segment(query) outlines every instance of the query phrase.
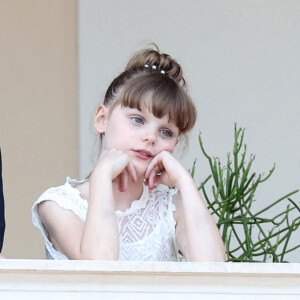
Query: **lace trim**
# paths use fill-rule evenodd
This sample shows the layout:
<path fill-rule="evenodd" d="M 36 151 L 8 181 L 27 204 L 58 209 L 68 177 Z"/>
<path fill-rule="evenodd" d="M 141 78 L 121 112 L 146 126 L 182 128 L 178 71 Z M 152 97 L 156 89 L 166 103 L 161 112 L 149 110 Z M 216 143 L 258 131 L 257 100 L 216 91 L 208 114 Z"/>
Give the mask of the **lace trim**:
<path fill-rule="evenodd" d="M 127 216 L 139 210 L 144 208 L 146 205 L 147 199 L 149 195 L 149 191 L 148 187 L 144 185 L 142 193 L 139 199 L 132 201 L 131 206 L 127 209 L 125 211 L 117 210 L 115 212 L 117 217 L 118 216 Z M 84 180 L 78 181 L 78 180 L 67 177 L 67 180 L 64 186 L 66 186 L 72 194 L 73 194 L 79 197 L 78 202 L 79 203 L 84 200 L 83 208 L 87 209 L 88 203 L 85 199 L 81 198 L 80 193 L 80 191 L 76 188 L 78 185 L 83 183 L 87 181 L 88 180 Z"/>
<path fill-rule="evenodd" d="M 127 209 L 125 211 L 117 210 L 116 209 L 115 213 L 118 218 L 119 216 L 121 217 L 130 215 L 137 211 L 146 207 L 146 205 L 149 195 L 149 191 L 148 187 L 144 185 L 143 188 L 142 194 L 140 198 L 141 199 L 139 199 L 132 201 L 131 206 Z"/>

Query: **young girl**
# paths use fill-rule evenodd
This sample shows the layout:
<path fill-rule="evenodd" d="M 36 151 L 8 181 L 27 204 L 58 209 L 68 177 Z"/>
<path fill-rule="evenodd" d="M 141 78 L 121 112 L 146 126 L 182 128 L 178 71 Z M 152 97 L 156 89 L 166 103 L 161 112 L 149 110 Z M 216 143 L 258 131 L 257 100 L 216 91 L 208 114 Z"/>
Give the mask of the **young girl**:
<path fill-rule="evenodd" d="M 113 80 L 106 93 L 103 105 L 98 106 L 94 119 L 94 125 L 101 138 L 102 152 L 88 180 L 79 181 L 68 178 L 64 185 L 47 189 L 32 206 L 33 224 L 40 229 L 45 242 L 47 258 L 54 259 L 76 259 L 154 261 L 178 261 L 178 249 L 188 261 L 225 261 L 224 246 L 218 230 L 189 173 L 174 157 L 172 153 L 180 138 L 186 134 L 194 125 L 196 116 L 195 108 L 186 91 L 185 83 L 180 65 L 168 55 L 159 53 L 157 49 L 146 49 L 137 53 L 132 57 L 123 73 Z"/>

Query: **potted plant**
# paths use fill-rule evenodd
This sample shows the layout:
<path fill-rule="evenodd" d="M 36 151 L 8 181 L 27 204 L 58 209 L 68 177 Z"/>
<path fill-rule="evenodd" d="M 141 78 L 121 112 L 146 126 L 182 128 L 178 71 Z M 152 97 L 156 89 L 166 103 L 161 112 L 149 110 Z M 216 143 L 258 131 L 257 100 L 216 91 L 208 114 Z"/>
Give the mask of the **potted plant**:
<path fill-rule="evenodd" d="M 265 177 L 261 174 L 257 175 L 251 170 L 255 157 L 251 154 L 247 162 L 247 147 L 244 143 L 244 136 L 245 130 L 240 128 L 235 125 L 234 132 L 234 143 L 232 155 L 228 153 L 226 162 L 223 166 L 220 159 L 212 157 L 205 151 L 201 134 L 199 136 L 199 143 L 203 154 L 208 161 L 211 173 L 200 185 L 197 189 L 201 190 L 207 203 L 209 210 L 214 217 L 221 234 L 226 247 L 227 257 L 228 261 L 239 262 L 285 262 L 285 256 L 286 254 L 299 248 L 300 244 L 292 247 L 289 246 L 293 233 L 299 228 L 300 222 L 300 212 L 299 205 L 293 200 L 290 197 L 299 191 L 297 190 L 293 191 L 268 204 L 262 209 L 256 212 L 253 205 L 255 193 L 262 183 L 269 179 L 274 171 L 275 165 Z M 279 213 L 274 214 L 270 217 L 273 208 L 278 206 L 282 207 Z M 195 173 L 196 162 L 195 160 L 191 171 L 193 178 Z M 212 178 L 211 192 L 208 192 L 207 185 Z"/>

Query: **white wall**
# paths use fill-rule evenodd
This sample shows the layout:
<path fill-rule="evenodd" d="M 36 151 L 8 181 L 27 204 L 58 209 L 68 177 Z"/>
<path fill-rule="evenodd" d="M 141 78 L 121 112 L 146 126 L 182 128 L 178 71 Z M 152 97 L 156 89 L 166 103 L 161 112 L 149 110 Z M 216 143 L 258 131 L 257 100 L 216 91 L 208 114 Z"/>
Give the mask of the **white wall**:
<path fill-rule="evenodd" d="M 80 70 L 79 78 L 80 102 L 79 110 L 80 116 L 80 173 L 83 178 L 91 171 L 96 151 L 94 144 L 96 139 L 91 126 L 92 116 L 97 106 L 102 100 L 107 87 L 114 77 L 122 71 L 129 57 L 147 40 L 154 40 L 163 52 L 170 53 L 182 64 L 191 94 L 198 108 L 198 120 L 190 138 L 190 148 L 183 160 L 187 168 L 191 168 L 193 160 L 198 156 L 197 180 L 204 179 L 208 173 L 207 163 L 199 151 L 197 136 L 201 130 L 208 153 L 224 158 L 232 148 L 234 122 L 246 129 L 246 141 L 250 153 L 257 154 L 253 170 L 266 173 L 276 161 L 276 171 L 269 181 L 265 183 L 257 194 L 257 205 L 261 207 L 288 192 L 300 187 L 299 115 L 300 109 L 299 74 L 300 53 L 299 49 L 300 27 L 300 0 L 243 0 L 211 1 L 141 0 L 113 1 L 79 0 L 79 48 Z M 300 261 L 299 252 L 290 258 L 294 261 Z M 300 193 L 292 198 L 299 203 Z M 300 240 L 300 229 L 294 239 Z"/>

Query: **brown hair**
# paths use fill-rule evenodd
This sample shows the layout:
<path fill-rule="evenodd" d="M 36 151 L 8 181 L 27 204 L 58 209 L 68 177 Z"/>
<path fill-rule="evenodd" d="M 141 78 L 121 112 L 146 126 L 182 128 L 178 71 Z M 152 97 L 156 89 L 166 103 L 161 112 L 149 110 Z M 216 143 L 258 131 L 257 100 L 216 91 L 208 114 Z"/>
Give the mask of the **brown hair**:
<path fill-rule="evenodd" d="M 194 125 L 196 120 L 196 110 L 194 105 L 186 90 L 186 84 L 182 72 L 181 66 L 167 54 L 160 53 L 156 45 L 153 46 L 157 49 L 145 49 L 138 52 L 130 59 L 124 71 L 117 77 L 113 81 L 110 85 L 105 95 L 104 104 L 110 106 L 112 110 L 116 105 L 120 104 L 126 107 L 141 109 L 143 99 L 150 96 L 151 100 L 150 104 L 152 113 L 159 118 L 167 114 L 175 123 L 179 129 L 180 133 L 185 133 L 191 129 Z"/>

